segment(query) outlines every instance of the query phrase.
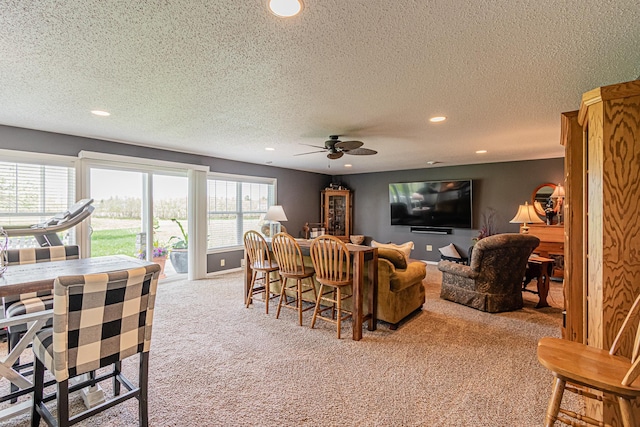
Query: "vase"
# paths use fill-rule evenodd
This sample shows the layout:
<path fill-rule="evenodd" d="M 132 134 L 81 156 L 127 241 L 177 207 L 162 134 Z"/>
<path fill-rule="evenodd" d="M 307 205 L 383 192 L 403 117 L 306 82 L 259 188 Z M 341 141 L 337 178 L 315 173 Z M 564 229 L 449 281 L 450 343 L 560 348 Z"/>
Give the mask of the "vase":
<path fill-rule="evenodd" d="M 188 272 L 188 253 L 186 249 L 172 249 L 170 253 L 170 259 L 173 266 L 177 274 L 183 274 Z"/>
<path fill-rule="evenodd" d="M 163 257 L 153 257 L 152 262 L 156 263 L 157 264 L 161 266 L 160 274 L 159 278 L 161 279 L 166 277 L 165 273 L 164 275 L 164 271 L 166 260 L 166 256 L 161 256 Z"/>

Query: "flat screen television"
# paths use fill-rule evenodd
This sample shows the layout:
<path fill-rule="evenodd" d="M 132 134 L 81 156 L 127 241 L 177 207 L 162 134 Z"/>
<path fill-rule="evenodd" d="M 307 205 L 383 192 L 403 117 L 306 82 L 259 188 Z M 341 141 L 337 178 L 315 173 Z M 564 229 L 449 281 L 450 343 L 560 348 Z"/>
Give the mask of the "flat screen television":
<path fill-rule="evenodd" d="M 389 195 L 391 215 L 391 225 L 402 225 L 422 227 L 467 228 L 472 228 L 472 180 L 453 180 L 449 181 L 432 181 L 401 183 L 389 183 Z"/>

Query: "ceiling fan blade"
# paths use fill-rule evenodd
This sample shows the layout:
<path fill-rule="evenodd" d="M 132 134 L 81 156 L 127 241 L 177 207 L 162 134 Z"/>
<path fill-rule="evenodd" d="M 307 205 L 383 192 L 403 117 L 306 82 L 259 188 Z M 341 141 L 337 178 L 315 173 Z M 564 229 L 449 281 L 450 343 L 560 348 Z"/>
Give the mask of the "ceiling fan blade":
<path fill-rule="evenodd" d="M 336 142 L 335 147 L 345 151 L 358 149 L 364 145 L 363 142 L 359 141 L 342 141 L 337 143 Z"/>
<path fill-rule="evenodd" d="M 343 156 L 343 152 L 336 152 L 334 153 L 330 153 L 326 156 L 330 159 L 332 159 L 332 160 L 341 158 Z"/>
<path fill-rule="evenodd" d="M 298 156 L 311 154 L 324 152 L 327 150 L 322 150 L 320 151 L 308 152 L 304 153 L 294 154 L 294 156 Z"/>
<path fill-rule="evenodd" d="M 303 143 L 300 143 L 300 145 L 304 145 L 316 148 L 324 149 L 327 147 L 315 145 Z"/>
<path fill-rule="evenodd" d="M 377 154 L 377 151 L 371 149 L 365 148 L 359 148 L 352 150 L 344 151 L 344 153 L 351 155 L 372 155 Z"/>

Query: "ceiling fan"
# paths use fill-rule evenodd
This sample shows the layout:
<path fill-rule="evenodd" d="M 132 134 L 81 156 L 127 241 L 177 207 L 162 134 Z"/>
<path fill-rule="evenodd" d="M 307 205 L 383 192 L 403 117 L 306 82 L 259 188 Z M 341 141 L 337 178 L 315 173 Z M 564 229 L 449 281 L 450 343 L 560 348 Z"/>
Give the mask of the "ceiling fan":
<path fill-rule="evenodd" d="M 328 152 L 327 157 L 330 159 L 340 159 L 344 154 L 355 155 L 372 155 L 377 154 L 377 151 L 361 147 L 365 144 L 360 141 L 340 141 L 339 139 L 340 135 L 330 135 L 329 139 L 325 141 L 325 145 L 324 147 L 308 144 L 302 144 L 323 149 L 318 151 L 296 154 L 294 155 L 296 156 L 322 152 Z"/>

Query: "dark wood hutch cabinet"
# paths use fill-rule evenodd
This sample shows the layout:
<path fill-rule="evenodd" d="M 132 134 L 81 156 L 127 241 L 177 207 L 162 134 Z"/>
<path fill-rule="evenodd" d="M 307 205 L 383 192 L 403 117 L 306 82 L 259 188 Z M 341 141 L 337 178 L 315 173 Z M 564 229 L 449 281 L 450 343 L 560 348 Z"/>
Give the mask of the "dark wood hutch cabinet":
<path fill-rule="evenodd" d="M 322 191 L 321 197 L 322 215 L 322 221 L 326 233 L 337 237 L 348 243 L 351 234 L 352 220 L 352 194 L 350 190 L 336 190 L 328 189 Z"/>

